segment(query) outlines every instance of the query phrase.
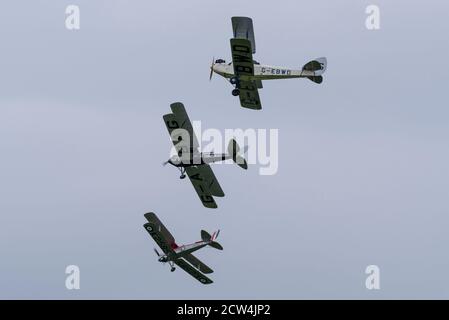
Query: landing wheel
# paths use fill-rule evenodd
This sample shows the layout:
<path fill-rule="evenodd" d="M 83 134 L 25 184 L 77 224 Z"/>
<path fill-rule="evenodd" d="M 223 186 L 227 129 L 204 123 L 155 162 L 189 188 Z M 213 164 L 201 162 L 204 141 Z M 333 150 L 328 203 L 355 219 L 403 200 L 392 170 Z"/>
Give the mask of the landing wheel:
<path fill-rule="evenodd" d="M 232 90 L 232 95 L 234 96 L 238 96 L 240 94 L 240 90 L 239 89 L 236 89 Z"/>
<path fill-rule="evenodd" d="M 238 80 L 236 77 L 232 77 L 231 79 L 230 77 L 230 83 L 234 85 L 237 84 Z"/>
<path fill-rule="evenodd" d="M 171 267 L 170 271 L 173 272 L 175 271 L 175 267 Z"/>
<path fill-rule="evenodd" d="M 181 174 L 180 179 L 184 179 L 186 177 L 185 174 L 185 168 L 181 167 L 179 169 Z"/>

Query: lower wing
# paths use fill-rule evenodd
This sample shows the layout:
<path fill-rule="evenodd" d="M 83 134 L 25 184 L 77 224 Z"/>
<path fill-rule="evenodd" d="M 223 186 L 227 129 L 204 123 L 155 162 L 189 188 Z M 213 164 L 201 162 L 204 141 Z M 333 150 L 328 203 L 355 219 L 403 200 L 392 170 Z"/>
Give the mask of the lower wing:
<path fill-rule="evenodd" d="M 262 109 L 259 94 L 257 89 L 258 85 L 255 81 L 240 81 L 239 86 L 240 93 L 239 95 L 241 106 L 246 108 L 258 110 Z"/>
<path fill-rule="evenodd" d="M 209 187 L 208 182 L 202 171 L 198 167 L 192 166 L 190 167 L 186 167 L 186 172 L 196 191 L 203 205 L 208 208 L 217 208 L 217 205 L 213 197 Z"/>
<path fill-rule="evenodd" d="M 213 270 L 197 258 L 193 255 L 191 253 L 181 256 L 196 268 L 203 273 L 204 273 L 208 274 L 213 272 Z"/>
<path fill-rule="evenodd" d="M 199 281 L 204 284 L 210 284 L 214 282 L 189 264 L 184 259 L 180 258 L 181 259 L 174 260 L 174 263 L 178 265 L 181 268 L 188 273 L 193 277 Z"/>
<path fill-rule="evenodd" d="M 208 164 L 204 164 L 197 167 L 200 174 L 204 179 L 206 181 L 207 187 L 213 196 L 222 197 L 224 196 L 224 193 L 210 166 Z"/>

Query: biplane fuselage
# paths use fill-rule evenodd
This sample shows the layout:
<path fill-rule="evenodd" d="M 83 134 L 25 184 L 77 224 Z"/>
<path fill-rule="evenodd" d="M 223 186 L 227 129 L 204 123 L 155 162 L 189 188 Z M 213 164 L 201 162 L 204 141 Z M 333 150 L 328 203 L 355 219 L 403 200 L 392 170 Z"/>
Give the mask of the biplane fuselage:
<path fill-rule="evenodd" d="M 219 234 L 219 230 L 211 235 L 204 230 L 201 230 L 201 240 L 190 244 L 179 246 L 177 245 L 173 236 L 152 211 L 144 215 L 148 222 L 143 225 L 145 229 L 155 241 L 163 252 L 162 255 L 155 247 L 154 250 L 160 263 L 169 263 L 172 272 L 175 271 L 175 265 L 178 266 L 203 284 L 209 284 L 214 282 L 205 275 L 213 272 L 213 270 L 193 255 L 192 253 L 206 246 L 209 246 L 219 250 L 223 250 L 223 248 L 219 243 L 215 241 Z"/>
<path fill-rule="evenodd" d="M 282 67 L 258 64 L 254 63 L 254 75 L 250 76 L 246 76 L 240 75 L 239 78 L 244 81 L 259 80 L 285 79 L 292 78 L 298 78 L 311 76 L 315 75 L 313 71 L 309 71 L 297 69 L 293 69 Z M 212 66 L 212 70 L 216 73 L 228 79 L 234 78 L 235 76 L 233 63 L 215 62 Z"/>
<path fill-rule="evenodd" d="M 161 263 L 162 262 L 174 261 L 186 255 L 196 251 L 208 245 L 211 241 L 199 241 L 194 243 L 185 245 L 177 246 L 175 243 L 173 246 L 173 252 L 162 256 L 158 259 Z"/>
<path fill-rule="evenodd" d="M 230 159 L 232 159 L 232 155 L 228 154 L 201 153 L 187 159 L 183 159 L 178 156 L 172 156 L 167 162 L 176 167 L 186 167 L 212 163 L 220 161 L 224 161 Z"/>
<path fill-rule="evenodd" d="M 232 96 L 238 96 L 242 107 L 259 111 L 262 107 L 258 90 L 263 88 L 262 80 L 266 80 L 300 78 L 306 78 L 318 84 L 322 83 L 323 79 L 322 75 L 326 69 L 327 61 L 324 57 L 307 62 L 301 69 L 296 69 L 267 65 L 263 65 L 254 60 L 253 56 L 256 52 L 256 46 L 252 19 L 248 17 L 232 17 L 233 38 L 230 39 L 230 45 L 232 57 L 231 64 L 222 59 L 213 60 L 210 69 L 209 81 L 215 72 L 228 80 L 235 87 L 232 91 Z"/>
<path fill-rule="evenodd" d="M 213 197 L 223 197 L 224 193 L 215 176 L 209 164 L 215 162 L 230 159 L 240 167 L 247 170 L 247 165 L 246 161 L 239 152 L 240 148 L 235 139 L 231 139 L 228 144 L 227 153 L 220 154 L 208 153 L 201 153 L 199 149 L 200 145 L 193 129 L 192 124 L 182 103 L 177 102 L 170 105 L 172 112 L 163 116 L 164 121 L 169 133 L 176 152 L 176 154 L 162 164 L 170 164 L 178 168 L 181 173 L 180 178 L 184 179 L 187 175 L 200 199 L 203 205 L 208 208 L 217 208 L 217 205 Z"/>

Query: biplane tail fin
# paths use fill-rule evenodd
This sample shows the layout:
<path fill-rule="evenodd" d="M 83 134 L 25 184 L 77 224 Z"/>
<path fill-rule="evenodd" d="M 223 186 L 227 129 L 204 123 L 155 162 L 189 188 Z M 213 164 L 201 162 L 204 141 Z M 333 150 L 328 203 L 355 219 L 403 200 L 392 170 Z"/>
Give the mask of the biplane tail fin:
<path fill-rule="evenodd" d="M 228 147 L 228 153 L 232 155 L 232 158 L 235 163 L 240 167 L 246 170 L 248 167 L 246 160 L 240 155 L 239 154 L 240 148 L 238 144 L 235 139 L 231 139 L 229 142 Z"/>
<path fill-rule="evenodd" d="M 312 76 L 307 76 L 308 79 L 314 82 L 319 84 L 322 83 L 323 79 L 322 75 L 323 75 L 326 70 L 327 66 L 327 60 L 325 57 L 321 57 L 311 61 L 305 64 L 302 69 L 304 71 L 311 71 L 315 74 Z"/>
<path fill-rule="evenodd" d="M 213 233 L 212 236 L 207 232 L 207 231 L 203 230 L 201 232 L 201 237 L 203 241 L 208 242 L 210 242 L 207 244 L 214 248 L 219 250 L 223 250 L 223 248 L 219 243 L 215 241 L 220 231 L 218 229 L 218 231 Z"/>

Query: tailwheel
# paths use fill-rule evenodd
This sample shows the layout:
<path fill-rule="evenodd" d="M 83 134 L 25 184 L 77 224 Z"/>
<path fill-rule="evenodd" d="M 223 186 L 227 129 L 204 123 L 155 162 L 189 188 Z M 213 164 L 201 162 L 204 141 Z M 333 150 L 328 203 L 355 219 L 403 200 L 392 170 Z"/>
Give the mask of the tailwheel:
<path fill-rule="evenodd" d="M 239 96 L 240 92 L 240 90 L 238 89 L 233 89 L 232 91 L 232 95 L 235 96 Z"/>
<path fill-rule="evenodd" d="M 170 271 L 173 272 L 177 269 L 175 267 L 171 267 Z"/>

